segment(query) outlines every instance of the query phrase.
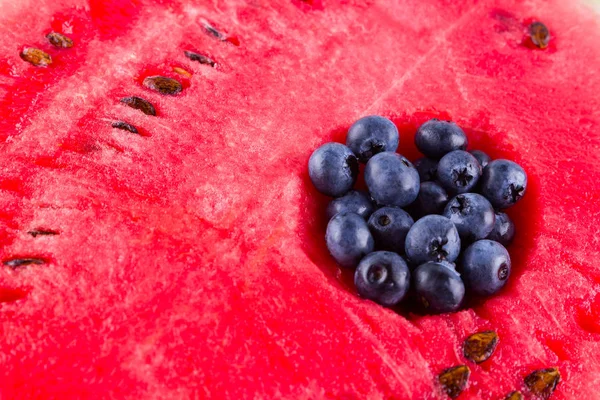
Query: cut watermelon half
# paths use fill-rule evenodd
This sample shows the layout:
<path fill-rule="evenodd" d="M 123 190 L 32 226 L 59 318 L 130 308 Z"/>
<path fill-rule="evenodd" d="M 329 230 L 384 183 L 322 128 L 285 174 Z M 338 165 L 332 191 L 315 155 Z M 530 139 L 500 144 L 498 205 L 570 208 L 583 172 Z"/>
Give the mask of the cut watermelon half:
<path fill-rule="evenodd" d="M 0 166 L 0 332 L 0 398 L 274 398 L 423 399 L 445 398 L 437 376 L 448 368 L 466 364 L 472 372 L 461 398 L 498 399 L 517 389 L 528 396 L 525 379 L 534 370 L 556 367 L 562 377 L 552 399 L 597 398 L 600 385 L 600 193 L 599 187 L 600 31 L 597 14 L 582 5 L 561 1 L 449 0 L 196 1 L 0 0 Z M 323 241 L 326 199 L 313 190 L 305 167 L 311 152 L 324 141 L 342 141 L 349 124 L 368 113 L 389 116 L 401 129 L 400 152 L 414 159 L 412 136 L 420 123 L 434 116 L 454 120 L 468 132 L 472 147 L 520 162 L 530 175 L 528 194 L 511 212 L 517 224 L 511 282 L 498 296 L 457 313 L 439 316 L 400 314 L 359 298 L 328 254 Z M 472 333 L 494 330 L 500 339 L 492 357 L 477 366 L 463 358 L 462 343 Z M 144 78 L 158 75 L 178 80 L 183 90 L 175 96 L 162 95 L 143 86 Z M 532 21 L 544 22 L 552 38 L 544 51 L 530 45 L 527 28 Z M 53 59 L 44 69 L 19 57 L 25 47 L 42 50 Z M 119 101 L 133 95 L 147 100 L 156 108 L 156 117 Z M 73 39 L 73 48 L 55 48 L 45 36 L 54 31 Z M 185 50 L 210 58 L 216 65 L 191 59 Z M 139 134 L 111 125 L 120 121 L 135 127 Z"/>

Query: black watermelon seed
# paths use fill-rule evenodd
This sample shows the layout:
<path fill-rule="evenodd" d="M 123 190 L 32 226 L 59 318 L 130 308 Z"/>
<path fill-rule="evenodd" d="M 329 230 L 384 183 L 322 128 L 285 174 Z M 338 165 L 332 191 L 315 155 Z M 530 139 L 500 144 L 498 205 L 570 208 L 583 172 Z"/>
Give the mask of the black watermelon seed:
<path fill-rule="evenodd" d="M 181 83 L 174 79 L 166 77 L 160 76 L 152 76 L 146 77 L 143 81 L 143 85 L 148 88 L 156 91 L 162 94 L 169 95 L 176 95 L 182 91 L 182 87 Z"/>
<path fill-rule="evenodd" d="M 55 32 L 51 32 L 46 36 L 49 41 L 54 47 L 61 48 L 69 48 L 73 47 L 73 40 L 68 37 L 60 33 Z"/>
<path fill-rule="evenodd" d="M 548 29 L 543 23 L 539 22 L 534 22 L 529 25 L 529 33 L 532 41 L 538 48 L 543 49 L 547 47 L 550 39 L 550 34 Z"/>
<path fill-rule="evenodd" d="M 15 269 L 19 267 L 31 265 L 40 265 L 45 264 L 45 260 L 44 260 L 40 258 L 14 258 L 12 259 L 5 260 L 4 259 L 3 264 L 13 269 Z"/>
<path fill-rule="evenodd" d="M 203 26 L 207 34 L 221 41 L 225 41 L 227 38 L 226 36 L 211 25 L 209 23 L 205 22 Z"/>
<path fill-rule="evenodd" d="M 524 381 L 526 386 L 533 395 L 543 399 L 548 399 L 552 394 L 556 388 L 560 380 L 560 374 L 557 368 L 550 368 L 546 369 L 542 369 L 534 371 L 526 377 Z"/>
<path fill-rule="evenodd" d="M 443 371 L 438 377 L 439 382 L 443 389 L 446 394 L 453 399 L 459 396 L 462 391 L 466 388 L 470 375 L 470 370 L 466 365 L 462 365 L 450 368 Z"/>
<path fill-rule="evenodd" d="M 193 52 L 189 51 L 184 51 L 185 56 L 191 60 L 196 61 L 202 64 L 212 66 L 210 67 L 214 67 L 216 66 L 216 62 L 207 56 Z"/>
<path fill-rule="evenodd" d="M 34 237 L 34 238 L 38 236 L 46 236 L 59 235 L 59 232 L 53 230 L 41 229 L 37 229 L 35 230 L 29 231 L 28 234 Z"/>
<path fill-rule="evenodd" d="M 120 102 L 125 104 L 132 108 L 142 111 L 146 115 L 156 116 L 156 111 L 154 106 L 148 101 L 139 97 L 133 96 L 131 97 L 126 97 L 121 99 Z"/>
<path fill-rule="evenodd" d="M 138 130 L 132 125 L 123 121 L 116 121 L 112 123 L 112 127 L 115 128 L 128 131 L 135 134 L 139 134 Z"/>
<path fill-rule="evenodd" d="M 464 341 L 463 350 L 464 356 L 471 361 L 477 363 L 481 363 L 489 359 L 497 347 L 498 341 L 498 336 L 494 331 L 477 332 L 469 337 Z"/>
<path fill-rule="evenodd" d="M 50 55 L 40 49 L 34 48 L 25 47 L 20 54 L 21 59 L 37 67 L 46 67 L 52 63 L 52 59 Z"/>

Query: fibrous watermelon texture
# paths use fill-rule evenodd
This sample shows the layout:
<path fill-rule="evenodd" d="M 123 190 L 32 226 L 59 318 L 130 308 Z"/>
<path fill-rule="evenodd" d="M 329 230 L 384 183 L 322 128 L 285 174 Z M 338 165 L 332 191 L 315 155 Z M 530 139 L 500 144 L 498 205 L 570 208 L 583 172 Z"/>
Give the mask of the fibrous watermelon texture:
<path fill-rule="evenodd" d="M 553 399 L 597 399 L 600 385 L 600 192 L 599 188 L 600 30 L 596 14 L 584 6 L 562 1 L 452 0 L 241 1 L 1 0 L 0 27 L 0 231 L 2 267 L 0 273 L 0 398 L 277 398 L 424 399 L 445 398 L 436 378 L 445 368 L 466 364 L 472 372 L 462 398 L 497 399 L 516 389 L 528 395 L 523 378 L 536 369 L 556 367 L 562 376 Z M 357 297 L 323 245 L 326 199 L 312 189 L 305 166 L 312 151 L 325 141 L 342 141 L 351 122 L 370 113 L 390 117 L 401 131 L 399 152 L 413 158 L 412 136 L 420 123 L 432 117 L 452 119 L 465 128 L 473 147 L 521 163 L 530 176 L 528 193 L 512 214 L 517 224 L 511 283 L 498 296 L 455 314 L 423 317 L 398 313 Z M 461 345 L 468 335 L 488 329 L 499 334 L 498 348 L 489 360 L 477 366 L 463 359 Z M 164 96 L 142 85 L 148 75 L 174 78 L 182 84 L 181 94 Z M 527 25 L 541 20 L 553 37 L 544 51 L 527 44 Z M 53 59 L 47 67 L 36 67 L 19 57 L 25 47 L 42 50 Z M 131 95 L 147 99 L 156 109 L 156 117 L 119 102 Z M 53 31 L 73 39 L 73 48 L 54 48 L 45 36 Z M 185 57 L 184 50 L 206 55 L 216 66 Z M 137 133 L 111 125 L 119 120 L 136 128 Z"/>

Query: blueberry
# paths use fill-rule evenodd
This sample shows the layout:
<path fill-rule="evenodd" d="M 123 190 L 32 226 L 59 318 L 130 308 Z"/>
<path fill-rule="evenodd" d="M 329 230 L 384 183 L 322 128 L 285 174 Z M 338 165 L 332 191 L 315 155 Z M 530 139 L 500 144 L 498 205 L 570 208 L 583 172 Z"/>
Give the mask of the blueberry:
<path fill-rule="evenodd" d="M 400 254 L 404 253 L 406 235 L 414 222 L 411 216 L 405 211 L 399 208 L 393 207 L 383 207 L 373 213 L 367 222 L 375 241 L 375 245 L 377 249 L 392 251 Z"/>
<path fill-rule="evenodd" d="M 390 152 L 384 152 L 376 155 L 370 159 L 365 168 L 365 180 L 372 198 L 380 205 L 403 207 L 413 202 L 416 198 L 418 194 L 420 181 L 418 173 L 412 164 L 404 157 L 396 153 Z"/>
<path fill-rule="evenodd" d="M 434 262 L 428 262 L 419 266 L 414 272 L 414 289 L 417 299 L 429 313 L 443 313 L 456 311 L 460 308 L 465 294 L 465 286 L 460 276 L 456 271 L 445 264 Z"/>
<path fill-rule="evenodd" d="M 417 264 L 421 264 L 430 261 L 445 261 L 452 262 L 456 260 L 459 254 L 461 245 L 460 237 L 456 228 L 452 222 L 447 218 L 439 215 L 430 215 L 422 218 L 415 222 L 409 231 L 406 238 L 405 245 L 405 252 L 410 261 Z"/>
<path fill-rule="evenodd" d="M 502 212 L 496 212 L 496 216 L 494 226 L 487 239 L 495 241 L 501 244 L 506 247 L 510 245 L 514 239 L 515 233 L 515 226 L 513 222 L 508 215 Z"/>
<path fill-rule="evenodd" d="M 438 160 L 446 154 L 455 150 L 462 150 L 466 149 L 468 142 L 467 138 L 463 130 L 453 122 L 442 121 L 433 119 L 420 126 L 415 136 L 415 143 L 418 149 L 427 157 Z"/>
<path fill-rule="evenodd" d="M 417 199 L 410 206 L 410 213 L 416 218 L 420 218 L 427 215 L 434 214 L 442 214 L 449 198 L 447 192 L 438 184 L 434 182 L 423 182 L 422 181 Z"/>
<path fill-rule="evenodd" d="M 375 209 L 370 197 L 367 193 L 354 190 L 352 190 L 343 196 L 332 200 L 329 204 L 326 211 L 328 220 L 330 219 L 339 212 L 352 212 L 357 214 L 366 219 L 372 214 Z"/>
<path fill-rule="evenodd" d="M 318 191 L 326 195 L 337 197 L 341 196 L 348 192 L 353 186 L 358 176 L 358 161 L 356 157 L 348 147 L 338 143 L 328 143 L 321 146 L 314 151 L 309 160 L 309 175 L 312 182 Z"/>
<path fill-rule="evenodd" d="M 398 147 L 399 141 L 399 134 L 397 128 L 389 119 L 379 116 L 367 116 L 358 120 L 349 128 L 347 136 L 346 144 L 356 155 L 361 162 L 366 163 L 373 155 L 386 151 L 395 152 Z"/>
<path fill-rule="evenodd" d="M 329 222 L 326 233 L 326 241 L 329 251 L 335 260 L 343 267 L 351 268 L 356 267 L 362 258 L 373 251 L 374 247 L 374 241 L 366 222 L 360 215 L 353 213 L 343 212 L 335 215 Z"/>
<path fill-rule="evenodd" d="M 476 158 L 468 152 L 461 150 L 455 150 L 445 155 L 439 162 L 437 172 L 437 176 L 440 183 L 449 193 L 455 194 L 468 192 L 475 187 L 482 174 L 482 170 Z"/>
<path fill-rule="evenodd" d="M 456 196 L 449 201 L 444 210 L 443 215 L 451 220 L 456 227 L 463 242 L 471 242 L 486 238 L 493 229 L 495 221 L 495 213 L 493 208 L 489 201 L 484 197 L 475 193 L 464 193 Z"/>
<path fill-rule="evenodd" d="M 385 251 L 377 251 L 368 255 L 361 260 L 355 272 L 354 279 L 355 285 L 360 296 L 374 301 L 385 306 L 392 306 L 399 303 L 406 295 L 408 291 L 410 283 L 410 272 L 405 260 L 396 253 Z"/>
<path fill-rule="evenodd" d="M 481 192 L 491 203 L 495 208 L 504 209 L 512 206 L 522 198 L 525 193 L 527 186 L 527 175 L 521 166 L 509 160 L 500 159 L 490 162 L 484 170 L 481 181 Z"/>
<path fill-rule="evenodd" d="M 469 152 L 477 159 L 482 169 L 483 168 L 484 168 L 488 165 L 491 160 L 491 157 L 484 152 L 480 150 L 473 150 Z"/>
<path fill-rule="evenodd" d="M 469 246 L 465 251 L 461 259 L 460 268 L 465 285 L 469 291 L 482 296 L 488 296 L 496 293 L 505 285 L 510 275 L 511 269 L 511 260 L 508 252 L 500 243 L 489 240 L 480 240 Z"/>
<path fill-rule="evenodd" d="M 436 179 L 437 175 L 437 171 L 438 161 L 425 157 L 417 159 L 414 163 L 414 165 L 417 170 L 419 174 L 420 180 L 421 182 L 432 181 Z"/>

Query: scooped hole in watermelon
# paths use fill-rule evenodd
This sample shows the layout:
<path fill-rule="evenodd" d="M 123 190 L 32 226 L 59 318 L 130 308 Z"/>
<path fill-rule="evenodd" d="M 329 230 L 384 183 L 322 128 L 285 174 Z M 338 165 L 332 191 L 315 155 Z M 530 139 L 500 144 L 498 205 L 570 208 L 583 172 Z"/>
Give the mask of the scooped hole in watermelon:
<path fill-rule="evenodd" d="M 469 140 L 469 150 L 478 149 L 484 151 L 494 159 L 503 158 L 518 162 L 528 173 L 528 184 L 527 193 L 519 203 L 506 211 L 515 223 L 517 233 L 514 241 L 508 248 L 512 263 L 511 275 L 505 288 L 499 294 L 510 291 L 522 272 L 529 256 L 530 250 L 534 243 L 535 234 L 543 217 L 542 212 L 536 201 L 539 196 L 537 176 L 532 175 L 533 168 L 528 168 L 527 160 L 521 158 L 517 144 L 511 143 L 508 134 L 496 131 L 483 114 L 472 120 L 462 120 L 447 113 L 435 110 L 426 110 L 409 114 L 394 115 L 390 113 L 382 115 L 390 118 L 398 128 L 400 135 L 400 143 L 398 152 L 412 161 L 422 156 L 414 144 L 414 136 L 419 126 L 426 121 L 435 118 L 442 120 L 453 120 L 465 131 Z M 307 171 L 302 178 L 307 192 L 303 218 L 305 222 L 301 227 L 299 233 L 303 239 L 305 254 L 338 286 L 355 293 L 353 281 L 353 271 L 340 268 L 329 254 L 324 240 L 325 232 L 328 223 L 324 210 L 331 199 L 317 192 L 310 180 Z M 348 121 L 347 125 L 333 128 L 329 136 L 331 141 L 345 143 L 346 132 L 353 121 Z M 364 165 L 361 165 L 360 176 L 354 188 L 366 191 L 363 176 Z M 475 308 L 485 300 L 470 297 L 470 301 L 465 304 L 465 308 Z M 401 306 L 396 310 L 405 315 L 404 310 L 410 308 Z"/>

